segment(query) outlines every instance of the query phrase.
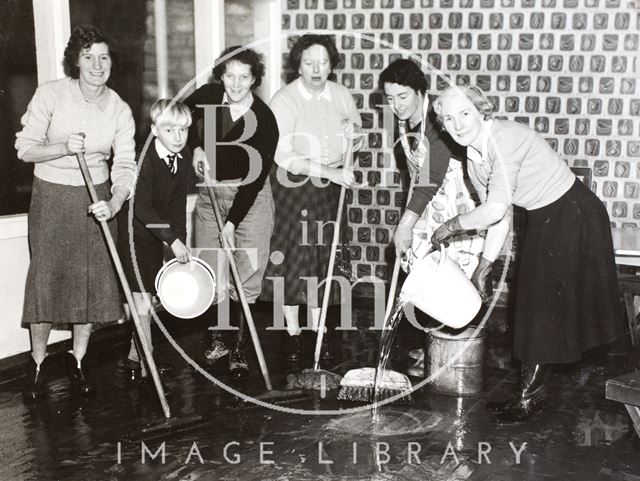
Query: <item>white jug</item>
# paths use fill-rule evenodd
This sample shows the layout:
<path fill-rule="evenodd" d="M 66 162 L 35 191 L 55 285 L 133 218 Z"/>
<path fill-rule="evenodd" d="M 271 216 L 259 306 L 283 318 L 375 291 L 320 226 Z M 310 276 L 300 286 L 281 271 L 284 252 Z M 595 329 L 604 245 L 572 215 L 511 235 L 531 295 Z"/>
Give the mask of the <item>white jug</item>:
<path fill-rule="evenodd" d="M 455 261 L 449 258 L 443 246 L 439 252 L 435 251 L 414 263 L 403 285 L 400 295 L 401 301 L 410 303 L 436 320 L 449 327 L 459 329 L 467 325 L 477 314 L 481 306 L 481 299 L 477 290 Z"/>

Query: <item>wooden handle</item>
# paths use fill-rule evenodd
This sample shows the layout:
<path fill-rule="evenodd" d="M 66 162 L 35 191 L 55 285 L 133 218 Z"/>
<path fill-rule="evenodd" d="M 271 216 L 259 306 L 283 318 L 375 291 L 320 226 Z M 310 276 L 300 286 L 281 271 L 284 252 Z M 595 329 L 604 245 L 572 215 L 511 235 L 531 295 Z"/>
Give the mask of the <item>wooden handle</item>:
<path fill-rule="evenodd" d="M 337 248 L 340 238 L 340 228 L 346 193 L 346 188 L 342 186 L 340 192 L 335 224 L 334 228 L 328 268 L 325 283 L 321 309 L 314 355 L 314 371 L 319 370 L 319 364 L 321 352 L 321 348 L 325 327 L 332 281 L 333 279 L 333 273 Z M 347 139 L 344 157 L 344 163 L 343 168 L 348 168 L 351 164 L 353 153 L 353 147 L 351 139 Z"/>
<path fill-rule="evenodd" d="M 132 315 L 137 334 L 141 342 L 145 359 L 149 368 L 164 414 L 167 419 L 171 417 L 170 409 L 160 379 L 150 346 L 150 341 L 146 336 L 144 331 L 134 302 L 132 293 L 123 268 L 117 249 L 106 220 L 99 221 L 110 254 L 113 261 L 128 304 Z M 77 153 L 76 156 L 86 185 L 89 192 L 92 203 L 96 203 L 100 200 L 95 189 L 95 187 L 83 153 Z"/>
<path fill-rule="evenodd" d="M 237 293 L 245 316 L 261 371 L 267 391 L 272 391 L 272 385 L 265 359 L 261 346 L 255 324 L 251 314 L 237 266 L 234 259 L 232 250 L 225 244 L 221 234 L 224 226 L 222 216 L 214 189 L 208 176 L 206 169 L 203 169 L 204 173 L 206 186 L 213 208 L 214 214 L 220 234 L 220 243 L 228 258 Z"/>
<path fill-rule="evenodd" d="M 396 258 L 390 284 L 390 288 L 387 300 L 385 312 L 384 322 L 383 326 L 386 326 L 386 321 L 391 316 L 394 303 L 395 293 L 396 292 L 401 260 L 397 255 Z M 418 168 L 411 177 L 405 209 L 409 204 L 415 184 L 420 168 Z M 423 162 L 430 163 L 430 144 L 428 138 L 425 136 L 423 140 L 425 147 L 425 157 Z"/>

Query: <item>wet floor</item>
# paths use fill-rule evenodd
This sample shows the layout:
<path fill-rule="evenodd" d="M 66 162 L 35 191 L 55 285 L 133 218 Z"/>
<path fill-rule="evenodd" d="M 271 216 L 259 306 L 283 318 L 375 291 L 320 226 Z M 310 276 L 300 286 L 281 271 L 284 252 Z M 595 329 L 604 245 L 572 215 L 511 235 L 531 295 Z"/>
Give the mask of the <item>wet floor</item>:
<path fill-rule="evenodd" d="M 357 480 L 611 480 L 640 481 L 640 449 L 623 406 L 604 399 L 605 381 L 631 369 L 631 350 L 624 344 L 589 353 L 579 364 L 556 368 L 550 380 L 552 399 L 550 409 L 519 425 L 497 425 L 484 406 L 485 400 L 504 397 L 515 384 L 516 372 L 509 361 L 508 337 L 497 320 L 489 324 L 484 393 L 459 398 L 435 393 L 426 386 L 414 393 L 412 406 L 388 405 L 380 408 L 378 423 L 374 426 L 368 407 L 335 399 L 335 390 L 268 408 L 247 402 L 227 392 L 227 387 L 251 396 L 264 392 L 264 385 L 255 359 L 248 379 L 238 381 L 229 378 L 224 360 L 222 366 L 190 365 L 170 343 L 154 333 L 158 361 L 173 363 L 174 370 L 163 377 L 173 418 L 166 424 L 152 386 L 129 382 L 123 360 L 128 350 L 127 338 L 92 343 L 92 378 L 99 385 L 96 399 L 84 400 L 71 396 L 58 354 L 52 358 L 48 401 L 27 406 L 20 397 L 24 378 L 18 373 L 0 372 L 0 480 L 296 480 L 352 479 Z M 332 364 L 322 367 L 342 373 L 354 367 L 371 366 L 377 346 L 375 334 L 361 326 L 357 331 L 346 331 L 335 338 L 337 356 Z M 205 322 L 165 320 L 181 352 L 199 362 L 207 345 Z M 281 350 L 281 333 L 261 330 L 267 361 L 276 391 L 285 388 L 290 380 Z M 393 349 L 392 369 L 405 369 L 408 349 L 421 346 L 423 336 L 405 325 Z M 255 317 L 259 325 L 270 321 L 270 305 L 264 305 Z M 359 308 L 353 317 L 364 321 L 371 313 Z M 308 339 L 307 367 L 311 365 L 312 339 Z M 167 429 L 143 433 L 143 429 L 160 425 Z M 500 310 L 493 317 L 509 316 Z"/>

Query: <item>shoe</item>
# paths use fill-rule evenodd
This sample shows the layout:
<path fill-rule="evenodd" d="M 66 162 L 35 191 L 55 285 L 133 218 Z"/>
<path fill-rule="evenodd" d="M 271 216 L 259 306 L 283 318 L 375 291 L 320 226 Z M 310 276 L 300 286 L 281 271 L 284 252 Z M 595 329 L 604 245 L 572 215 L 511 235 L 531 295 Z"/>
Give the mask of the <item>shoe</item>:
<path fill-rule="evenodd" d="M 333 344 L 327 337 L 328 333 L 324 334 L 321 346 L 320 357 L 321 361 L 326 362 L 333 360 L 335 357 L 335 352 L 333 349 Z"/>
<path fill-rule="evenodd" d="M 285 342 L 285 349 L 286 361 L 293 363 L 299 362 L 301 358 L 301 336 L 297 335 L 293 336 L 287 335 L 287 338 Z"/>
<path fill-rule="evenodd" d="M 79 364 L 75 356 L 72 352 L 68 352 L 66 359 L 66 368 L 71 384 L 72 390 L 78 394 L 85 396 L 91 396 L 95 395 L 96 389 L 95 385 L 85 377 L 87 373 L 86 366 L 86 361 L 84 358 Z"/>
<path fill-rule="evenodd" d="M 229 354 L 229 350 L 223 341 L 221 337 L 212 338 L 212 339 L 210 348 L 206 351 L 204 355 L 206 359 L 210 362 L 215 362 Z"/>
<path fill-rule="evenodd" d="M 46 379 L 44 367 L 48 357 L 45 357 L 39 366 L 30 354 L 26 370 L 26 376 L 27 378 L 25 388 L 23 392 L 24 398 L 29 401 L 40 401 L 46 397 Z"/>
<path fill-rule="evenodd" d="M 127 359 L 126 363 L 125 372 L 128 378 L 132 383 L 136 383 L 141 381 L 144 377 L 142 371 L 141 363 L 130 359 Z"/>
<path fill-rule="evenodd" d="M 487 403 L 487 409 L 496 412 L 496 422 L 503 424 L 524 421 L 547 407 L 547 394 L 545 383 L 548 369 L 548 365 L 542 364 L 523 363 L 521 367 L 521 373 L 518 392 L 508 401 L 500 403 Z"/>
<path fill-rule="evenodd" d="M 248 364 L 245 353 L 239 350 L 234 350 L 229 357 L 229 368 L 230 374 L 234 377 L 243 377 L 247 376 L 249 371 Z"/>

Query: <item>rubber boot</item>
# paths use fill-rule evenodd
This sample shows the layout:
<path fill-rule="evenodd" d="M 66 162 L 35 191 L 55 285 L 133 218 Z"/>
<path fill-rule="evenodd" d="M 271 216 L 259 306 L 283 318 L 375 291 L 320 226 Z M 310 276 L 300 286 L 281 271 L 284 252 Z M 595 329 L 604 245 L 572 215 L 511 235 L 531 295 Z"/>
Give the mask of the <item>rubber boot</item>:
<path fill-rule="evenodd" d="M 247 323 L 242 306 L 239 302 L 231 301 L 230 308 L 232 321 L 238 323 L 238 328 L 236 340 L 234 348 L 229 356 L 229 368 L 230 374 L 234 377 L 244 377 L 248 375 L 249 371 L 247 356 Z"/>
<path fill-rule="evenodd" d="M 549 366 L 544 364 L 523 363 L 521 367 L 521 373 L 518 392 L 508 401 L 503 403 L 488 403 L 487 408 L 497 413 L 496 420 L 500 423 L 511 423 L 525 420 L 546 407 L 547 393 L 545 383 Z"/>
<path fill-rule="evenodd" d="M 292 363 L 298 363 L 301 359 L 301 353 L 302 349 L 301 344 L 301 334 L 291 336 L 290 334 L 285 332 L 286 339 L 285 340 L 285 358 L 287 362 Z"/>
<path fill-rule="evenodd" d="M 339 306 L 329 306 L 327 313 L 327 317 L 325 325 L 325 330 L 321 344 L 320 359 L 324 363 L 332 361 L 335 357 L 333 328 L 334 320 L 339 317 Z M 314 348 L 315 350 L 315 343 Z"/>
<path fill-rule="evenodd" d="M 25 400 L 32 401 L 38 401 L 44 399 L 46 396 L 46 385 L 45 366 L 48 356 L 44 358 L 42 362 L 38 365 L 30 354 L 26 370 L 26 384 L 23 393 Z"/>
<path fill-rule="evenodd" d="M 91 396 L 95 394 L 96 388 L 94 384 L 87 379 L 87 371 L 85 358 L 80 362 L 78 362 L 75 356 L 72 352 L 67 352 L 66 365 L 68 376 L 70 380 L 72 389 L 76 393 L 85 396 Z"/>

